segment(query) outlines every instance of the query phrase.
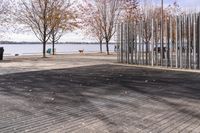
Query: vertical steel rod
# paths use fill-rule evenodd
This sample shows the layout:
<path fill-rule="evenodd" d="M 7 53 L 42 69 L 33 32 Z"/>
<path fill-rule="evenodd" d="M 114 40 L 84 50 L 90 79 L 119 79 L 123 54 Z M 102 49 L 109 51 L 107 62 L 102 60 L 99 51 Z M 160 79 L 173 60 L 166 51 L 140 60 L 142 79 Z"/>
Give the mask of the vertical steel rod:
<path fill-rule="evenodd" d="M 123 63 L 123 31 L 124 33 L 123 28 L 123 22 L 121 25 L 121 44 L 120 49 L 121 59 L 121 63 Z"/>
<path fill-rule="evenodd" d="M 194 20 L 193 25 L 194 25 L 193 28 L 193 33 L 194 31 L 193 36 L 193 43 L 194 51 L 193 49 L 194 53 L 193 51 L 194 61 L 194 69 L 196 69 L 196 14 L 194 14 L 193 17 L 193 22 Z"/>
<path fill-rule="evenodd" d="M 172 19 L 170 16 L 170 27 L 169 25 L 170 29 L 170 66 L 173 67 L 173 30 Z"/>
<path fill-rule="evenodd" d="M 179 20 L 179 56 L 180 64 L 180 68 L 182 68 L 182 18 L 180 15 Z"/>
<path fill-rule="evenodd" d="M 151 65 L 154 66 L 154 42 L 155 44 L 154 37 L 154 19 L 152 19 L 152 40 L 151 53 L 152 53 L 151 58 Z"/>
<path fill-rule="evenodd" d="M 161 60 L 161 66 L 163 66 L 163 0 L 161 0 L 161 42 L 160 46 Z"/>
<path fill-rule="evenodd" d="M 176 68 L 178 68 L 178 25 L 179 27 L 178 22 L 178 16 L 176 19 Z"/>

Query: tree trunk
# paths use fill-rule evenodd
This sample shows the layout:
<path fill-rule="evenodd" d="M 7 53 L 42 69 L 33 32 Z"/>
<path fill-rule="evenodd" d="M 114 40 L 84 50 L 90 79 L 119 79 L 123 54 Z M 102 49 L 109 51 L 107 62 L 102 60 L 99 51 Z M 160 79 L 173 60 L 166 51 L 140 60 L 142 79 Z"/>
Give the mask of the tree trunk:
<path fill-rule="evenodd" d="M 162 55 L 164 60 L 165 58 L 165 54 L 166 48 L 164 46 L 162 51 L 163 51 Z"/>
<path fill-rule="evenodd" d="M 103 52 L 102 47 L 102 40 L 100 40 L 100 53 L 102 53 Z"/>
<path fill-rule="evenodd" d="M 46 56 L 46 41 L 43 41 L 43 58 L 47 57 Z"/>
<path fill-rule="evenodd" d="M 55 41 L 52 41 L 52 52 L 54 56 L 55 54 Z"/>
<path fill-rule="evenodd" d="M 111 54 L 109 52 L 109 42 L 110 41 L 106 40 L 106 45 L 107 55 Z"/>
<path fill-rule="evenodd" d="M 44 23 L 44 27 L 43 38 L 43 58 L 47 57 L 46 56 L 46 41 L 47 43 L 46 39 L 47 35 L 46 37 L 46 30 L 45 25 Z"/>
<path fill-rule="evenodd" d="M 52 50 L 54 56 L 55 54 L 55 36 L 53 34 L 52 41 Z"/>
<path fill-rule="evenodd" d="M 145 54 L 146 58 L 146 65 L 148 65 L 148 59 L 149 61 L 148 57 L 149 47 L 149 43 L 148 42 L 144 43 L 146 44 L 146 50 Z"/>

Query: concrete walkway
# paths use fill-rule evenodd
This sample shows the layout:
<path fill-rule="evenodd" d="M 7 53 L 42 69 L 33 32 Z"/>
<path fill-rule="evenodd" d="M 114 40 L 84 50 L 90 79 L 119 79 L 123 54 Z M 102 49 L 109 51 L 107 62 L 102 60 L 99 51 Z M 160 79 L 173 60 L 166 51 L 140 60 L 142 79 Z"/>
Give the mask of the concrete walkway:
<path fill-rule="evenodd" d="M 179 72 L 149 69 L 115 65 L 109 63 L 115 61 L 113 56 L 105 57 L 85 55 L 77 58 L 71 56 L 64 58 L 57 64 L 50 58 L 33 61 L 27 58 L 27 62 L 30 62 L 33 66 L 21 68 L 21 66 L 11 66 L 18 60 L 2 63 L 0 70 L 8 70 L 11 74 L 4 74 L 0 75 L 0 132 L 5 133 L 16 132 L 14 133 L 30 132 L 39 133 L 37 132 L 67 133 L 71 132 L 76 133 L 135 133 L 139 132 L 144 133 L 170 132 L 200 133 L 200 74 Z M 46 67 L 42 68 L 41 67 L 44 61 Z M 7 63 L 11 65 L 8 67 L 3 66 Z M 71 62 L 74 66 L 67 67 Z M 63 61 L 69 63 L 62 64 Z M 52 69 L 56 66 L 56 70 Z M 60 68 L 61 66 L 68 68 Z"/>
<path fill-rule="evenodd" d="M 48 70 L 55 69 L 68 68 L 82 66 L 86 66 L 102 64 L 106 64 L 116 62 L 116 55 L 114 54 L 107 56 L 106 54 L 94 53 L 89 53 L 87 54 L 72 54 L 64 55 L 48 56 L 47 58 L 43 58 L 40 56 L 31 56 L 5 57 L 6 58 L 2 61 L 0 61 L 0 75 L 11 73 L 26 72 L 31 71 Z"/>

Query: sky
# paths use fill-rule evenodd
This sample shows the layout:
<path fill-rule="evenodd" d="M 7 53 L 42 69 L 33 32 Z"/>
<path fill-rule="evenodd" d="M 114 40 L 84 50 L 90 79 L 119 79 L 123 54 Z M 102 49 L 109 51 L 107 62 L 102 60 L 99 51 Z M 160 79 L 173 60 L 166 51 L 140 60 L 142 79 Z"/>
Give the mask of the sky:
<path fill-rule="evenodd" d="M 178 4 L 179 2 L 180 4 L 183 8 L 196 8 L 200 7 L 200 0 L 177 0 Z M 170 0 L 165 0 L 168 1 L 170 2 Z"/>
<path fill-rule="evenodd" d="M 63 42 L 95 42 L 96 40 L 94 38 L 90 38 L 84 35 L 84 33 L 80 30 L 76 30 L 76 31 L 67 33 L 62 37 L 60 41 Z M 29 32 L 26 32 L 22 33 L 5 33 L 7 37 L 2 40 L 14 41 L 18 41 L 16 42 L 22 41 L 37 42 L 38 40 L 34 35 L 33 33 Z M 200 10 L 200 0 L 176 0 L 181 7 L 183 8 L 181 9 L 187 9 L 196 8 L 197 10 L 198 6 Z M 163 0 L 164 4 L 164 5 L 168 5 L 173 3 L 175 0 Z M 153 0 L 154 3 L 158 5 L 161 3 L 161 0 Z"/>
<path fill-rule="evenodd" d="M 66 33 L 59 41 L 62 42 L 95 42 L 97 41 L 93 38 L 91 38 L 87 36 L 84 33 L 83 34 L 81 30 L 77 30 L 75 31 Z M 8 36 L 6 38 L 4 37 L 3 41 L 4 40 L 9 41 L 22 42 L 20 41 L 31 42 L 39 42 L 39 41 L 32 32 L 25 32 L 21 33 L 5 33 L 7 34 L 3 36 Z"/>
<path fill-rule="evenodd" d="M 183 8 L 196 8 L 200 7 L 200 0 L 163 0 L 164 4 L 167 5 L 171 4 L 175 1 Z M 160 4 L 161 2 L 161 0 L 153 0 L 153 2 L 157 3 L 155 4 Z"/>

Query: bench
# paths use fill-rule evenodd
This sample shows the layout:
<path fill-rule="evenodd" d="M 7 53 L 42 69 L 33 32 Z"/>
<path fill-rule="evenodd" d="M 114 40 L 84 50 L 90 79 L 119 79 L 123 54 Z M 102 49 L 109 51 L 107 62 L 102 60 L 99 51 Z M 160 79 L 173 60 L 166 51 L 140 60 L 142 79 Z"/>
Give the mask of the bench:
<path fill-rule="evenodd" d="M 47 51 L 48 54 L 51 54 L 51 49 L 50 47 Z"/>

